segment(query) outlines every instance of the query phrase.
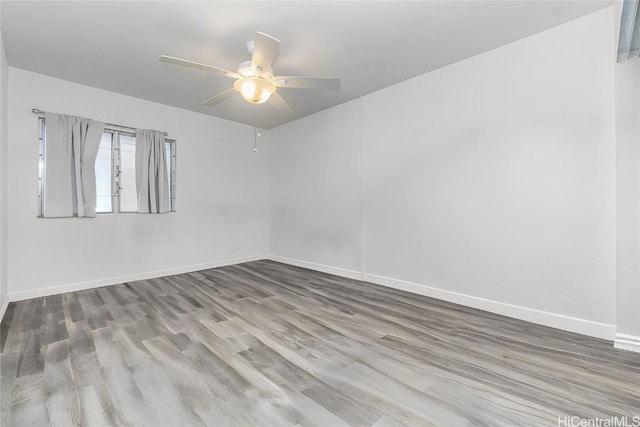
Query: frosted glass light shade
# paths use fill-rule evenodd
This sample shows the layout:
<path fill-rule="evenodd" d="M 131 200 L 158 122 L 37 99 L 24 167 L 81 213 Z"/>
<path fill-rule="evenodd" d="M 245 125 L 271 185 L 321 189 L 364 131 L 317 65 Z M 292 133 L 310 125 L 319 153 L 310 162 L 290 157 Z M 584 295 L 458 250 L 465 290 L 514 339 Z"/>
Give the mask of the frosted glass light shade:
<path fill-rule="evenodd" d="M 254 76 L 255 77 L 248 77 L 237 80 L 234 84 L 235 91 L 236 89 L 248 103 L 259 104 L 266 102 L 276 89 L 274 83 L 266 79 Z"/>

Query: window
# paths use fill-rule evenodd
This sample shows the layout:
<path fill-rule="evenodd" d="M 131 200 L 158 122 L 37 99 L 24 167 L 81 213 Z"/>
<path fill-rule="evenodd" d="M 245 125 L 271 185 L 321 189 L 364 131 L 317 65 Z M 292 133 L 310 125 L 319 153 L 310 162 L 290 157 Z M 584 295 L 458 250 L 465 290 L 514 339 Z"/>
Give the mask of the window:
<path fill-rule="evenodd" d="M 136 142 L 135 135 L 129 134 L 120 134 L 120 145 L 119 149 L 120 159 L 120 166 L 118 171 L 119 177 L 120 202 L 119 209 L 120 212 L 137 212 L 136 176 L 135 171 L 135 154 L 136 150 L 135 143 Z"/>
<path fill-rule="evenodd" d="M 112 212 L 113 200 L 112 201 L 113 183 L 113 133 L 105 132 L 102 136 L 96 159 L 95 169 L 96 179 L 96 192 L 97 196 L 96 213 L 107 213 Z"/>
<path fill-rule="evenodd" d="M 111 213 L 137 213 L 137 200 L 135 166 L 136 139 L 134 133 L 120 130 L 106 126 L 101 139 L 95 163 L 97 201 L 96 206 L 96 213 L 100 214 Z M 170 196 L 170 210 L 175 213 L 176 173 L 176 142 L 173 140 L 165 139 L 166 163 Z M 44 199 L 45 195 L 44 186 L 44 172 L 46 167 L 45 150 L 45 118 L 39 118 L 39 211 L 38 215 L 43 217 Z"/>

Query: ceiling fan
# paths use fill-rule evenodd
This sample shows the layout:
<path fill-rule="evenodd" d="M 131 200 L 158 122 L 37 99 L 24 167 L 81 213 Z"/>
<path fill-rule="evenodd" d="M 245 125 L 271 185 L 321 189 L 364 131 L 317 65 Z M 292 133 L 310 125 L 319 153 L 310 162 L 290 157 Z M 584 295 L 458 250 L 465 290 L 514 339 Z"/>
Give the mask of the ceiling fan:
<path fill-rule="evenodd" d="M 227 70 L 213 66 L 164 55 L 160 56 L 159 60 L 163 62 L 202 70 L 227 76 L 236 80 L 233 87 L 218 94 L 205 101 L 202 105 L 214 106 L 231 97 L 237 90 L 247 102 L 258 105 L 268 101 L 279 111 L 284 114 L 291 115 L 296 111 L 277 92 L 277 88 L 302 88 L 336 90 L 340 89 L 340 80 L 336 78 L 297 76 L 274 76 L 271 65 L 278 51 L 280 41 L 264 33 L 257 32 L 255 40 L 247 43 L 247 47 L 252 60 L 242 62 L 239 66 L 237 72 Z"/>

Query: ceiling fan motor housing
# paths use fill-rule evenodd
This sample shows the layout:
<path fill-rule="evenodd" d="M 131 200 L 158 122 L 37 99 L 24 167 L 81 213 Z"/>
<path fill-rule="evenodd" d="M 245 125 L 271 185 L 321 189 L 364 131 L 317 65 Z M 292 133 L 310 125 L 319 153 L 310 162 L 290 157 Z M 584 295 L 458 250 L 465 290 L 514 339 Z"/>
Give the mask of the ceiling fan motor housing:
<path fill-rule="evenodd" d="M 239 66 L 237 71 L 241 76 L 246 77 L 260 76 L 266 79 L 273 80 L 273 71 L 271 67 L 266 71 L 265 71 L 260 68 L 254 68 L 250 59 L 241 63 Z"/>

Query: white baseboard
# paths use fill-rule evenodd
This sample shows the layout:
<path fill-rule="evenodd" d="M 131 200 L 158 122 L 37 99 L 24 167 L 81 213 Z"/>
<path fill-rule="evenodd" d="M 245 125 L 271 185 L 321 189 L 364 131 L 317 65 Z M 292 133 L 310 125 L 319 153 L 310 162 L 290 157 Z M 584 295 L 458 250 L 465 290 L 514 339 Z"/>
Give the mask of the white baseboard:
<path fill-rule="evenodd" d="M 635 336 L 621 333 L 617 333 L 615 337 L 614 343 L 614 347 L 618 349 L 626 350 L 640 353 L 640 336 Z"/>
<path fill-rule="evenodd" d="M 329 266 L 311 262 L 273 255 L 269 256 L 256 255 L 241 258 L 229 259 L 168 269 L 63 285 L 9 293 L 0 308 L 0 315 L 4 315 L 9 301 L 16 301 L 94 288 L 133 281 L 149 279 L 259 260 L 266 259 L 336 275 L 357 280 L 363 280 L 392 288 L 406 291 L 510 317 L 564 330 L 615 341 L 615 347 L 633 351 L 640 351 L 640 337 L 622 334 L 616 334 L 614 325 L 579 318 L 486 299 L 401 280 L 370 274 L 364 274 L 358 271 Z"/>
<path fill-rule="evenodd" d="M 3 318 L 8 307 L 9 301 L 8 295 L 7 295 L 2 303 L 0 307 L 0 322 L 1 322 Z"/>
<path fill-rule="evenodd" d="M 526 321 L 563 330 L 613 341 L 615 335 L 616 325 L 608 324 L 571 316 L 526 307 L 497 301 L 478 297 L 405 281 L 371 274 L 365 274 L 365 280 L 374 283 L 462 305 Z"/>
<path fill-rule="evenodd" d="M 328 266 L 310 262 L 271 255 L 267 259 L 306 268 L 352 279 L 361 280 L 429 297 L 526 321 L 567 331 L 609 340 L 614 340 L 616 333 L 616 325 L 608 324 L 570 316 L 516 305 L 459 293 L 416 283 L 370 274 Z"/>
<path fill-rule="evenodd" d="M 240 258 L 228 259 L 199 264 L 184 266 L 170 269 L 139 273 L 102 279 L 57 286 L 14 292 L 9 293 L 7 300 L 13 302 L 27 299 L 53 295 L 95 288 L 139 280 L 146 280 L 166 276 L 186 273 L 201 270 L 265 259 L 268 257 L 261 255 L 255 255 Z"/>
<path fill-rule="evenodd" d="M 329 266 L 306 261 L 273 255 L 271 255 L 266 258 L 274 261 L 295 266 L 306 268 L 313 270 L 348 278 L 358 280 L 363 280 L 363 273 L 358 271 Z"/>

